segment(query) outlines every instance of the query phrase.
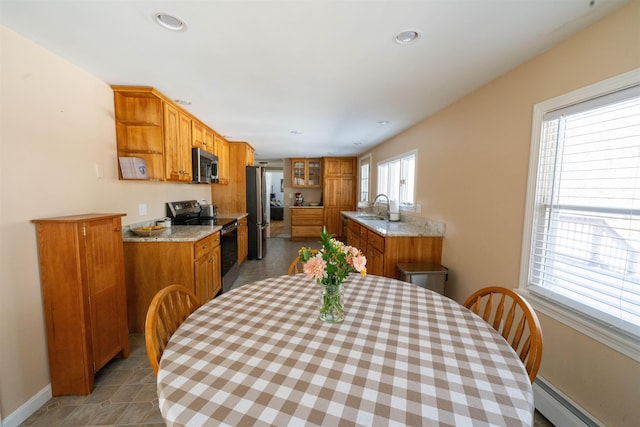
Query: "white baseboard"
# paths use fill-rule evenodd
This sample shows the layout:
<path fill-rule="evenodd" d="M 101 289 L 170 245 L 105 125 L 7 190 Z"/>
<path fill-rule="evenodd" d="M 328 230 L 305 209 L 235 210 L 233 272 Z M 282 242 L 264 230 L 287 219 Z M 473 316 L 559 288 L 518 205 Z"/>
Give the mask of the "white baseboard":
<path fill-rule="evenodd" d="M 542 377 L 538 376 L 533 385 L 534 399 L 536 409 L 557 427 L 605 427 L 605 425 L 573 401 L 567 396 L 553 386 Z"/>
<path fill-rule="evenodd" d="M 47 402 L 52 398 L 52 394 L 51 385 L 49 384 L 42 389 L 12 413 L 7 416 L 0 424 L 1 427 L 17 427 L 34 413 Z"/>

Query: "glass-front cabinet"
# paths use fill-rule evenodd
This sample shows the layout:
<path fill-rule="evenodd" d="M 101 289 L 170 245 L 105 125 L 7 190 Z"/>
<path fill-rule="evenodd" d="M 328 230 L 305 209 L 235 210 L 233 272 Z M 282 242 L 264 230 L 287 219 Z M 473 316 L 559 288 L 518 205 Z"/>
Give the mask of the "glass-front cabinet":
<path fill-rule="evenodd" d="M 292 187 L 304 187 L 308 188 L 321 187 L 322 179 L 321 170 L 321 159 L 308 158 L 310 159 L 291 159 L 292 181 Z"/>

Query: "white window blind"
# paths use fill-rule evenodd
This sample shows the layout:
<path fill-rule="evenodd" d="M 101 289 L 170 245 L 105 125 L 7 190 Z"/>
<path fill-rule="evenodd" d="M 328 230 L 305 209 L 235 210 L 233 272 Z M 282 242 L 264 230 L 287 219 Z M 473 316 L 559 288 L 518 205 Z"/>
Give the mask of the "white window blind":
<path fill-rule="evenodd" d="M 528 291 L 555 301 L 636 338 L 640 337 L 640 85 L 546 113 L 543 118 L 539 155 L 528 277 Z"/>

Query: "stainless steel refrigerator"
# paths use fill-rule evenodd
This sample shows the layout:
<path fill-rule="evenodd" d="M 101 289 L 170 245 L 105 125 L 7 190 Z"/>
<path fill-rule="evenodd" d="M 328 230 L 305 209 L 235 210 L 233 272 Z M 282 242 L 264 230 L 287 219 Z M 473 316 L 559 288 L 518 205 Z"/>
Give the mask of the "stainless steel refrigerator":
<path fill-rule="evenodd" d="M 267 214 L 267 198 L 264 167 L 256 166 L 246 166 L 246 180 L 247 192 L 246 196 L 248 217 L 248 258 L 261 260 L 266 254 L 267 246 L 267 232 L 268 224 L 266 216 Z"/>

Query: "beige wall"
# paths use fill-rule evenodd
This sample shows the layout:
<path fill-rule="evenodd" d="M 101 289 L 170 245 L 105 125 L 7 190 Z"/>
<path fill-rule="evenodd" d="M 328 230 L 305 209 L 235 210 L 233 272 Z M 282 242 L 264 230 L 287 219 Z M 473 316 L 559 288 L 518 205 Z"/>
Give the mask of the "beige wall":
<path fill-rule="evenodd" d="M 109 85 L 0 25 L 0 228 L 0 411 L 5 419 L 49 383 L 35 232 L 31 219 L 88 212 L 118 212 L 128 214 L 123 219 L 124 225 L 166 216 L 164 202 L 181 199 L 211 199 L 209 186 L 178 184 L 123 182 L 117 180 L 116 148 L 113 114 L 113 95 Z M 138 203 L 147 203 L 148 216 L 138 216 Z M 104 179 L 96 178 L 96 163 L 104 167 Z"/>
<path fill-rule="evenodd" d="M 491 284 L 514 287 L 518 285 L 531 132 L 532 107 L 536 103 L 630 70 L 640 66 L 640 1 L 635 1 L 617 12 L 457 102 L 372 150 L 374 170 L 378 161 L 417 148 L 418 154 L 417 201 L 422 204 L 421 216 L 445 222 L 447 226 L 443 252 L 443 264 L 450 268 L 447 294 L 459 302 L 478 288 Z M 609 426 L 629 426 L 640 421 L 640 364 L 545 316 L 541 316 L 545 345 L 540 375 Z"/>

